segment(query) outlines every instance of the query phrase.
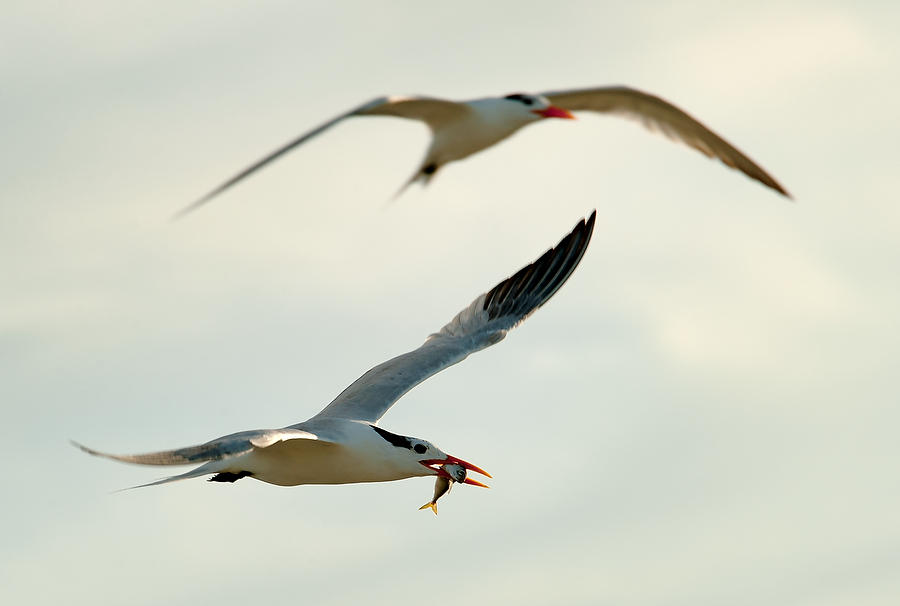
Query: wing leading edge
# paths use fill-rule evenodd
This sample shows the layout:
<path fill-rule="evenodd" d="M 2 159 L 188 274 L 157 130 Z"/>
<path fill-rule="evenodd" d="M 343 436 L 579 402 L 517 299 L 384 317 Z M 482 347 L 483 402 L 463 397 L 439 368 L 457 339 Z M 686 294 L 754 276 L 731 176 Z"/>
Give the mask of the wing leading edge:
<path fill-rule="evenodd" d="M 582 219 L 568 235 L 538 259 L 478 297 L 436 333 L 430 335 L 423 345 L 416 349 L 375 366 L 350 385 L 314 418 L 343 418 L 376 423 L 402 395 L 426 379 L 446 368 L 461 361 L 471 354 L 501 341 L 508 332 L 549 300 L 568 279 L 581 260 L 592 236 L 596 214 L 595 210 L 586 220 Z"/>

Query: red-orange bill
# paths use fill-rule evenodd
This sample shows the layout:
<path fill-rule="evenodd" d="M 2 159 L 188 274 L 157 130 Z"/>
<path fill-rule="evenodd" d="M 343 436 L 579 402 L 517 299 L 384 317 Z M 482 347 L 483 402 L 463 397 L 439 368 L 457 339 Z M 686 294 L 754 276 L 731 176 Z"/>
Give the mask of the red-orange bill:
<path fill-rule="evenodd" d="M 493 478 L 490 474 L 482 469 L 470 463 L 452 456 L 448 454 L 445 463 L 457 464 L 461 466 L 468 470 L 477 472 L 478 473 L 484 475 L 489 478 Z"/>
<path fill-rule="evenodd" d="M 486 488 L 490 488 L 489 486 L 476 480 L 475 480 L 468 477 L 463 481 L 463 483 L 477 486 Z"/>
<path fill-rule="evenodd" d="M 469 471 L 473 471 L 492 479 L 492 477 L 489 473 L 477 466 L 468 462 L 448 454 L 445 459 L 427 459 L 419 461 L 419 463 L 427 467 L 438 466 L 449 464 L 459 465 Z M 446 474 L 446 472 L 441 469 L 432 467 L 438 471 L 438 475 Z M 469 484 L 473 482 L 465 482 Z"/>
<path fill-rule="evenodd" d="M 568 110 L 551 105 L 551 106 L 541 110 L 532 110 L 532 112 L 546 118 L 575 119 L 575 116 L 571 114 Z"/>

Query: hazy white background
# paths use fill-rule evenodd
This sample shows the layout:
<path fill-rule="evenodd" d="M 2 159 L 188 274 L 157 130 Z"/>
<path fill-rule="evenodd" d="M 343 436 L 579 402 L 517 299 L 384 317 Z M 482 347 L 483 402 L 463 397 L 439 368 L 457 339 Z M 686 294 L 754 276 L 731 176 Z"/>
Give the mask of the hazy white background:
<path fill-rule="evenodd" d="M 337 604 L 894 605 L 900 598 L 900 411 L 898 389 L 900 281 L 898 5 L 892 2 L 491 3 L 93 2 L 4 3 L 0 25 L 0 112 L 0 388 L 3 471 L 0 555 L 0 598 L 4 604 Z M 282 426 L 310 417 L 369 366 L 417 346 L 479 293 L 535 258 L 596 206 L 599 216 L 594 240 L 578 271 L 553 301 L 501 344 L 432 379 L 405 397 L 382 422 L 393 431 L 423 437 L 495 474 L 491 491 L 460 486 L 441 502 L 441 516 L 415 510 L 432 495 L 431 479 L 358 486 L 278 488 L 247 480 L 228 486 L 195 481 L 117 494 L 111 490 L 156 479 L 163 471 L 92 459 L 69 446 L 70 437 L 113 452 L 137 452 L 192 444 L 241 429 Z M 384 93 L 423 93 L 458 98 L 603 84 L 629 84 L 660 94 L 696 115 L 771 171 L 797 198 L 794 204 L 719 164 L 622 120 L 584 115 L 576 122 L 548 121 L 438 175 L 432 186 L 383 206 L 425 152 L 425 127 L 392 119 L 350 120 L 182 222 L 168 223 L 168 216 L 254 159 L 337 112 Z"/>

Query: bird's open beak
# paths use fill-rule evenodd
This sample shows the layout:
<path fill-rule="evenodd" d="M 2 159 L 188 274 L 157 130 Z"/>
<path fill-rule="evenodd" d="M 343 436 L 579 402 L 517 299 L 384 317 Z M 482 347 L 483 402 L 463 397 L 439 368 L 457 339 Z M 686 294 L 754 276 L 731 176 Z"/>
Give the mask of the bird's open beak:
<path fill-rule="evenodd" d="M 532 112 L 545 118 L 575 119 L 575 116 L 565 109 L 554 106 L 550 106 L 541 110 L 532 110 Z"/>
<path fill-rule="evenodd" d="M 478 467 L 470 463 L 447 454 L 446 459 L 425 459 L 418 462 L 424 466 L 436 472 L 436 475 L 453 479 L 442 467 L 444 464 L 453 464 L 461 466 L 467 470 L 476 472 L 489 478 L 493 477 L 489 473 Z M 462 483 L 488 488 L 489 486 L 471 478 L 467 477 Z"/>

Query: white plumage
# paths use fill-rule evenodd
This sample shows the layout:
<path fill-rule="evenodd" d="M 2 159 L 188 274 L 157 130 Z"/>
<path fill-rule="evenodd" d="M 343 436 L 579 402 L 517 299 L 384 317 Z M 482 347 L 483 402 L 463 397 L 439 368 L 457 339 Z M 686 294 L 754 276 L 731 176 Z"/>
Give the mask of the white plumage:
<path fill-rule="evenodd" d="M 320 412 L 308 420 L 285 428 L 245 431 L 218 438 L 197 446 L 139 455 L 115 455 L 103 453 L 77 444 L 84 452 L 120 461 L 148 465 L 200 465 L 191 471 L 143 485 L 147 486 L 183 479 L 215 474 L 212 480 L 232 482 L 247 476 L 276 485 L 329 484 L 388 481 L 417 476 L 437 476 L 459 481 L 459 476 L 451 478 L 444 467 L 457 466 L 487 475 L 482 469 L 445 453 L 426 440 L 394 434 L 378 427 L 378 421 L 402 395 L 432 375 L 503 339 L 510 330 L 549 300 L 568 279 L 579 263 L 591 239 L 596 215 L 595 210 L 587 220 L 582 219 L 569 234 L 537 260 L 481 295 L 418 348 L 375 366 L 350 385 Z M 464 477 L 464 483 L 483 485 Z"/>
<path fill-rule="evenodd" d="M 432 140 L 422 162 L 398 193 L 417 180 L 426 184 L 445 164 L 465 158 L 497 143 L 523 127 L 545 118 L 573 118 L 571 112 L 586 111 L 613 114 L 637 120 L 646 126 L 722 162 L 788 197 L 787 191 L 771 176 L 747 156 L 692 116 L 660 97 L 628 87 L 614 86 L 553 91 L 536 94 L 517 93 L 501 97 L 491 97 L 459 102 L 424 96 L 387 96 L 374 99 L 337 116 L 289 142 L 235 175 L 178 213 L 176 217 L 192 211 L 283 155 L 347 118 L 357 116 L 390 116 L 421 121 L 431 129 Z"/>

